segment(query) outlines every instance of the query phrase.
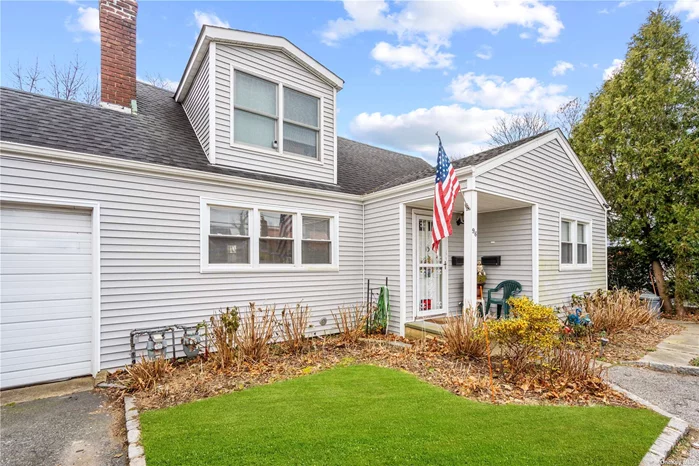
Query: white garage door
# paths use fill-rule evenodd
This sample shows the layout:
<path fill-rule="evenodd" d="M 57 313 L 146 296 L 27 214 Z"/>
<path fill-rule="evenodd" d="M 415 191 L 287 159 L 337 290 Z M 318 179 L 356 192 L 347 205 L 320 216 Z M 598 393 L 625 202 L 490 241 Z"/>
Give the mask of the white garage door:
<path fill-rule="evenodd" d="M 0 208 L 0 387 L 6 388 L 90 374 L 92 353 L 92 258 L 91 212 L 86 210 L 32 206 L 4 203 Z"/>

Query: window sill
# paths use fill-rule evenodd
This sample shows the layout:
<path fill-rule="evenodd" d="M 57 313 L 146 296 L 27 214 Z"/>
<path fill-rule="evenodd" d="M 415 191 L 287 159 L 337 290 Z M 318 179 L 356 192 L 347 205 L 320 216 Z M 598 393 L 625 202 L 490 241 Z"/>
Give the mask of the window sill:
<path fill-rule="evenodd" d="M 562 272 L 572 272 L 587 271 L 591 271 L 592 269 L 592 265 L 586 264 L 581 265 L 567 264 L 559 264 L 559 271 Z"/>
<path fill-rule="evenodd" d="M 315 159 L 308 157 L 287 152 L 281 152 L 277 150 L 249 145 L 246 144 L 233 142 L 229 145 L 235 149 L 251 154 L 256 155 L 262 154 L 272 156 L 288 159 L 311 165 L 323 166 L 322 159 Z"/>
<path fill-rule="evenodd" d="M 293 266 L 259 266 L 255 267 L 248 265 L 249 266 L 217 267 L 203 267 L 199 270 L 201 274 L 220 273 L 254 273 L 277 272 L 287 272 L 291 273 L 306 272 L 339 272 L 339 266 L 335 265 L 315 265 Z"/>

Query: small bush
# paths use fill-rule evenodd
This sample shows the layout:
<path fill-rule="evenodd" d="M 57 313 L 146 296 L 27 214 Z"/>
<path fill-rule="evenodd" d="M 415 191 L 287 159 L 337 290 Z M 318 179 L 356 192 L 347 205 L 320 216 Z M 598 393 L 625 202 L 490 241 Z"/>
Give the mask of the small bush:
<path fill-rule="evenodd" d="M 511 307 L 512 318 L 493 322 L 488 325 L 491 338 L 499 344 L 512 374 L 519 374 L 532 364 L 543 353 L 547 353 L 560 342 L 557 337 L 560 327 L 560 323 L 553 309 L 533 302 L 527 297 L 512 298 L 508 301 Z"/>
<path fill-rule="evenodd" d="M 229 367 L 234 362 L 235 354 L 236 334 L 240 324 L 238 307 L 228 308 L 224 311 L 220 310 L 210 318 L 210 326 L 209 330 L 212 343 L 215 350 L 212 354 L 212 358 L 216 366 L 222 369 Z"/>
<path fill-rule="evenodd" d="M 569 382 L 585 382 L 594 379 L 601 378 L 604 368 L 596 364 L 593 352 L 584 352 L 564 345 L 560 345 L 552 350 L 550 356 L 548 364 L 554 374 L 565 379 Z"/>
<path fill-rule="evenodd" d="M 147 390 L 156 386 L 157 382 L 161 380 L 164 376 L 171 372 L 173 368 L 169 360 L 161 358 L 149 359 L 142 357 L 140 361 L 132 365 L 125 368 L 130 377 L 129 388 L 140 390 Z"/>
<path fill-rule="evenodd" d="M 362 304 L 356 304 L 352 306 L 340 306 L 337 313 L 331 313 L 336 324 L 341 340 L 346 343 L 356 343 L 361 336 L 365 334 L 368 315 L 367 307 Z"/>
<path fill-rule="evenodd" d="M 305 348 L 307 343 L 306 330 L 308 328 L 309 310 L 308 304 L 304 308 L 299 302 L 295 309 L 285 306 L 281 313 L 281 317 L 279 320 L 280 333 L 283 340 L 282 344 L 291 352 L 295 353 L 301 351 Z"/>
<path fill-rule="evenodd" d="M 595 294 L 586 293 L 583 297 L 574 296 L 571 304 L 581 306 L 588 314 L 592 321 L 593 328 L 596 332 L 605 331 L 609 335 L 640 326 L 647 325 L 653 321 L 654 317 L 647 304 L 640 299 L 640 292 L 631 292 L 624 289 L 619 290 L 607 291 L 598 290 Z"/>
<path fill-rule="evenodd" d="M 486 341 L 482 326 L 482 321 L 472 309 L 465 309 L 461 316 L 451 317 L 446 320 L 442 327 L 447 349 L 451 354 L 459 356 L 465 356 L 473 358 L 482 358 L 486 353 Z"/>
<path fill-rule="evenodd" d="M 266 359 L 269 353 L 269 344 L 274 334 L 275 314 L 275 308 L 268 306 L 264 309 L 255 307 L 255 303 L 250 303 L 250 307 L 249 312 L 242 317 L 238 330 L 235 334 L 235 340 L 237 347 L 239 361 L 255 363 Z"/>

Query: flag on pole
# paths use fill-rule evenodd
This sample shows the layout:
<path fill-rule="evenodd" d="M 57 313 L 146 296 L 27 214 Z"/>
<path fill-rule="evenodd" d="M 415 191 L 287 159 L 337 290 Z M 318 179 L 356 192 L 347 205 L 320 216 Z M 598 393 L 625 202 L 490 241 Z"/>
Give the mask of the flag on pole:
<path fill-rule="evenodd" d="M 439 146 L 436 170 L 435 189 L 433 212 L 432 245 L 432 250 L 437 251 L 441 240 L 446 237 L 452 235 L 452 229 L 451 222 L 455 198 L 460 191 L 460 186 L 453 167 L 442 145 L 441 138 L 437 135 L 439 139 Z"/>

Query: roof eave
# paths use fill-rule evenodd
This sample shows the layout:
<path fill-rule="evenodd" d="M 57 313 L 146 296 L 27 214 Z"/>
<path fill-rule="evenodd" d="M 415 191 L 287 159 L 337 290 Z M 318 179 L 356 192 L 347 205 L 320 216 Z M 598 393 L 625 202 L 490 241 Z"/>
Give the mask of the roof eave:
<path fill-rule="evenodd" d="M 193 82 L 200 65 L 208 50 L 208 45 L 211 41 L 231 44 L 247 47 L 280 51 L 323 81 L 337 90 L 341 90 L 345 84 L 342 79 L 284 37 L 267 35 L 251 32 L 204 25 L 201 30 L 194 48 L 178 86 L 175 96 L 176 101 L 181 102 L 185 99 Z"/>

